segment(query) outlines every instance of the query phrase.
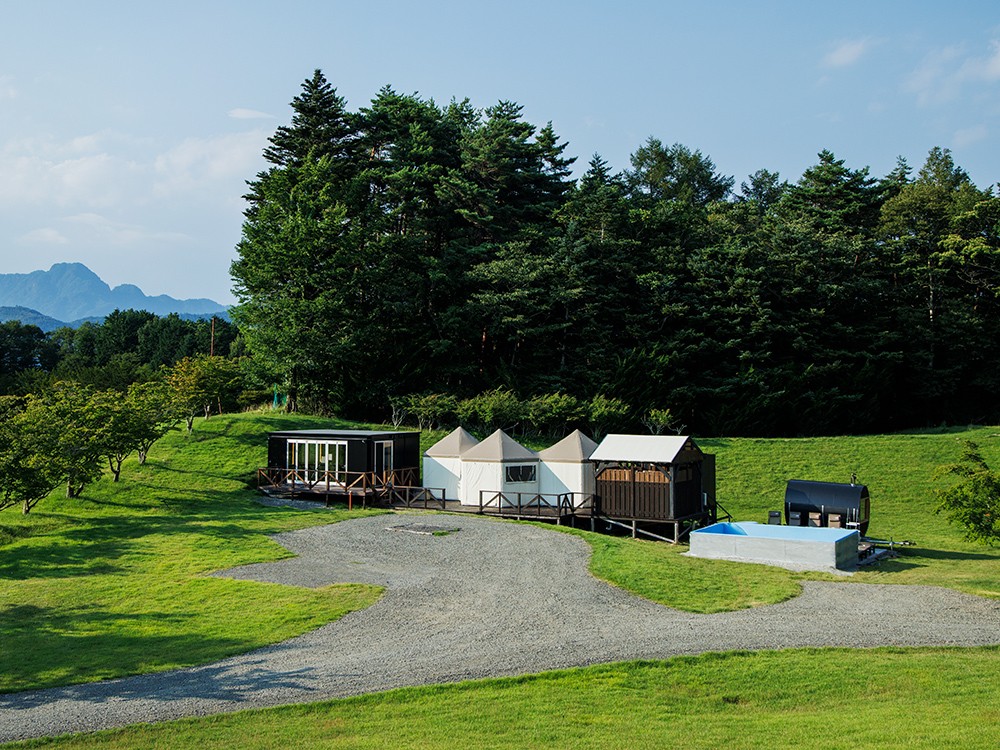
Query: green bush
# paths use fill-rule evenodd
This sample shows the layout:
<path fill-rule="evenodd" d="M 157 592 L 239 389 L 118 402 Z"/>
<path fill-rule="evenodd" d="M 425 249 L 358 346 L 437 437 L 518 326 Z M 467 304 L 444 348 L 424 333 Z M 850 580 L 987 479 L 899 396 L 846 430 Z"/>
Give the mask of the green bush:
<path fill-rule="evenodd" d="M 594 438 L 598 439 L 602 436 L 614 431 L 626 429 L 629 421 L 630 407 L 623 400 L 599 394 L 589 403 L 589 420 Z"/>
<path fill-rule="evenodd" d="M 416 419 L 419 430 L 442 429 L 453 424 L 456 420 L 456 413 L 458 406 L 458 401 L 454 396 L 444 393 L 432 393 L 428 394 L 412 394 L 392 399 L 391 403 L 393 414 L 392 423 L 398 427 L 409 417 Z"/>
<path fill-rule="evenodd" d="M 572 429 L 585 426 L 588 415 L 588 408 L 586 403 L 571 395 L 559 393 L 552 393 L 532 397 L 526 403 L 526 415 L 528 423 L 535 432 L 547 435 L 557 435 Z"/>
<path fill-rule="evenodd" d="M 499 429 L 511 432 L 526 420 L 527 412 L 526 404 L 512 391 L 504 389 L 495 389 L 459 402 L 457 409 L 457 415 L 461 424 L 489 433 Z"/>

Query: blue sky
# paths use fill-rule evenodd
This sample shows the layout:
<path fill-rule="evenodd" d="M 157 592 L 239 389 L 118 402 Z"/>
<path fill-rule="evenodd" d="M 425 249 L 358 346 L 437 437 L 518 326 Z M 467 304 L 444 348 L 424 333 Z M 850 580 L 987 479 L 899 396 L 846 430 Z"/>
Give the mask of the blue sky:
<path fill-rule="evenodd" d="M 371 0 L 367 2 L 123 2 L 35 0 L 3 3 L 4 40 L 0 48 L 0 272 L 29 272 L 62 261 L 83 261 L 110 284 L 135 283 L 148 293 L 232 301 L 228 269 L 241 231 L 244 185 L 263 165 L 260 155 L 275 127 L 290 121 L 289 103 L 315 68 L 321 68 L 354 110 L 365 105 L 384 84 L 445 103 L 456 96 L 483 108 L 505 98 L 523 104 L 526 119 L 539 126 L 550 120 L 582 168 L 596 151 L 619 171 L 648 136 L 698 149 L 738 183 L 763 167 L 795 181 L 826 147 L 854 168 L 868 166 L 875 177 L 889 172 L 901 154 L 917 169 L 932 146 L 947 147 L 981 188 L 1000 182 L 1000 5 L 994 2 L 728 2 L 402 2 Z"/>

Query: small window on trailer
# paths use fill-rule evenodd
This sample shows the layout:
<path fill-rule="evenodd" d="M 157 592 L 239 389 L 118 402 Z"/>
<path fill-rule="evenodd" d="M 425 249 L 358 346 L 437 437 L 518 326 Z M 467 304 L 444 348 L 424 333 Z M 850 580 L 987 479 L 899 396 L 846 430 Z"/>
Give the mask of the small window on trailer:
<path fill-rule="evenodd" d="M 505 481 L 509 483 L 521 483 L 534 482 L 536 479 L 536 464 L 525 464 L 523 465 L 509 465 L 505 467 Z"/>

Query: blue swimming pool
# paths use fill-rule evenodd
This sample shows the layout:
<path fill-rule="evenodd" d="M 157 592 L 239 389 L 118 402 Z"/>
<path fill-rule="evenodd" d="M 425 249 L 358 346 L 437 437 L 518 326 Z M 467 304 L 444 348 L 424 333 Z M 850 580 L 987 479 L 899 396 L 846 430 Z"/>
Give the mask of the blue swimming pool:
<path fill-rule="evenodd" d="M 816 570 L 838 569 L 849 570 L 856 567 L 859 535 L 857 530 L 772 525 L 753 522 L 723 522 L 690 532 L 690 552 L 693 556 L 761 563 Z"/>
<path fill-rule="evenodd" d="M 753 536 L 763 538 L 835 541 L 856 532 L 852 530 L 818 527 L 802 527 L 779 525 L 761 524 L 754 522 L 720 522 L 699 530 L 698 533 L 722 534 L 745 536 Z"/>

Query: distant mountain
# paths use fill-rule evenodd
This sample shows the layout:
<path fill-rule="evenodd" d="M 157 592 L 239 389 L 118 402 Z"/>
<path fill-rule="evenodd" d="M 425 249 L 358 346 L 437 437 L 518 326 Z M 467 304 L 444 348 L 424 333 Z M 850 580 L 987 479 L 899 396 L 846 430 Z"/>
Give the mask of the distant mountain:
<path fill-rule="evenodd" d="M 193 299 L 179 300 L 166 295 L 146 296 L 138 286 L 125 284 L 112 288 L 86 266 L 79 263 L 57 263 L 47 271 L 37 271 L 25 274 L 0 274 L 0 307 L 24 307 L 59 321 L 78 321 L 85 318 L 102 318 L 116 309 L 131 309 L 144 310 L 163 316 L 173 312 L 198 317 L 222 314 L 226 311 L 226 307 L 210 299 Z"/>
<path fill-rule="evenodd" d="M 12 320 L 20 321 L 24 325 L 35 325 L 44 332 L 49 332 L 65 325 L 63 322 L 42 314 L 37 311 L 21 306 L 2 306 L 0 309 L 0 322 L 6 322 Z"/>
<path fill-rule="evenodd" d="M 15 320 L 25 325 L 34 325 L 47 333 L 62 327 L 77 328 L 86 323 L 102 324 L 105 316 L 92 316 L 71 321 L 60 321 L 45 315 L 37 311 L 21 306 L 11 307 L 5 306 L 0 308 L 0 322 Z M 175 313 L 183 320 L 194 320 L 207 319 L 214 317 L 230 321 L 228 311 L 219 313 Z"/>

